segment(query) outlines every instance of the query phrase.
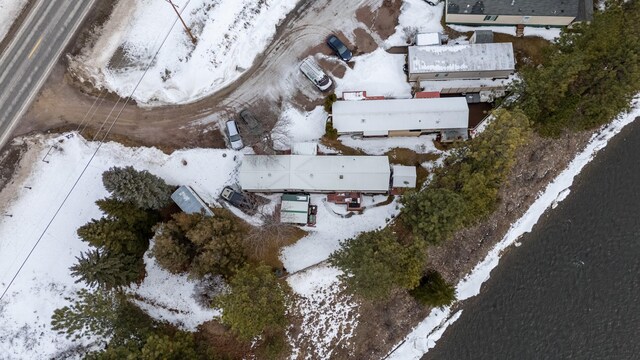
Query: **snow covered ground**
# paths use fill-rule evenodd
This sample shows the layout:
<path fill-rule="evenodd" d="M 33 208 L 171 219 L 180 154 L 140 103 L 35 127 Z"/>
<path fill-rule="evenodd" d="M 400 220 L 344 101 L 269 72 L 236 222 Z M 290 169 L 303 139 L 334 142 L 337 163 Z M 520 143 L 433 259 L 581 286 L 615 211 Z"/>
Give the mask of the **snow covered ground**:
<path fill-rule="evenodd" d="M 552 181 L 522 217 L 513 224 L 503 239 L 492 249 L 484 260 L 475 267 L 473 271 L 456 286 L 458 301 L 462 301 L 479 294 L 482 284 L 490 278 L 491 270 L 498 266 L 501 255 L 505 249 L 514 244 L 523 234 L 530 232 L 541 216 L 550 208 L 554 208 L 569 195 L 571 186 L 574 179 L 589 162 L 607 145 L 608 141 L 616 135 L 627 125 L 633 122 L 640 114 L 640 94 L 634 99 L 632 112 L 622 114 L 611 123 L 605 126 L 593 136 L 586 148 L 574 158 L 567 168 Z M 414 359 L 420 359 L 430 349 L 434 347 L 448 325 L 454 322 L 461 314 L 461 310 L 451 315 L 450 307 L 442 309 L 436 309 L 407 336 L 400 345 L 388 358 L 401 360 Z"/>
<path fill-rule="evenodd" d="M 197 44 L 193 44 L 170 5 L 166 1 L 150 0 L 126 0 L 119 2 L 103 28 L 96 44 L 71 62 L 71 69 L 79 76 L 88 78 L 98 87 L 105 87 L 123 97 L 129 96 L 157 51 L 157 55 L 133 97 L 141 104 L 175 104 L 193 102 L 234 81 L 251 66 L 257 55 L 264 50 L 275 33 L 276 25 L 297 5 L 297 0 L 275 0 L 265 1 L 243 0 L 174 0 L 185 21 L 197 39 Z"/>
<path fill-rule="evenodd" d="M 2 41 L 6 35 L 14 21 L 26 4 L 27 4 L 28 0 L 0 0 L 0 41 Z"/>
<path fill-rule="evenodd" d="M 75 284 L 67 268 L 75 263 L 75 257 L 88 248 L 76 235 L 76 229 L 91 219 L 102 216 L 94 201 L 107 195 L 101 181 L 101 173 L 110 167 L 132 165 L 138 169 L 146 169 L 163 178 L 170 184 L 190 184 L 206 201 L 213 202 L 224 185 L 235 182 L 237 162 L 243 155 L 230 150 L 201 149 L 175 152 L 168 156 L 153 148 L 128 148 L 115 143 L 107 143 L 100 150 L 21 272 L 0 305 L 0 359 L 31 358 L 49 358 L 73 345 L 78 345 L 51 331 L 50 323 L 53 310 L 68 304 L 64 298 L 72 295 L 84 284 Z M 0 243 L 0 282 L 3 291 L 78 176 L 97 146 L 76 136 L 52 138 L 38 136 L 26 140 L 30 147 L 25 171 L 27 175 L 15 181 L 1 192 Z M 172 275 L 162 270 L 150 259 L 146 259 L 148 276 L 140 287 L 132 290 L 157 306 L 142 306 L 153 316 L 171 321 L 187 329 L 194 329 L 198 324 L 215 316 L 215 311 L 199 307 L 192 296 L 193 283 L 182 276 Z M 41 161 L 52 145 L 58 146 L 47 158 L 48 163 Z"/>

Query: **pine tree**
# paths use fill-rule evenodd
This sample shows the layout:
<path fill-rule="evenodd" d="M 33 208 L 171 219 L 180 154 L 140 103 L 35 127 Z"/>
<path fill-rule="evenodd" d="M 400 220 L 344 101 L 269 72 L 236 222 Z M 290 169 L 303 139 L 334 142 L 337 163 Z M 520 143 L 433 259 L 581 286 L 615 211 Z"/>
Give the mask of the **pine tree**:
<path fill-rule="evenodd" d="M 147 338 L 146 342 L 140 353 L 138 359 L 145 360 L 195 360 L 199 358 L 197 353 L 195 350 L 195 344 L 192 335 L 184 332 L 178 332 L 170 337 L 166 335 L 158 335 L 154 334 Z"/>
<path fill-rule="evenodd" d="M 182 273 L 189 270 L 192 261 L 195 254 L 195 247 L 187 240 L 182 231 L 175 222 L 171 221 L 158 225 L 154 238 L 154 243 L 150 253 L 156 260 L 161 267 L 175 274 Z"/>
<path fill-rule="evenodd" d="M 77 263 L 70 268 L 72 276 L 77 277 L 76 283 L 83 281 L 90 287 L 98 287 L 104 289 L 108 289 L 117 288 L 131 284 L 140 278 L 144 271 L 144 264 L 142 259 L 134 256 L 122 254 L 109 254 L 103 251 L 96 249 L 83 252 L 77 259 Z"/>
<path fill-rule="evenodd" d="M 116 199 L 127 202 L 132 202 L 141 209 L 160 209 L 168 205 L 170 201 L 170 197 L 173 187 L 169 186 L 160 178 L 152 174 L 145 170 L 141 171 L 137 171 L 131 165 L 123 168 L 117 167 L 113 167 L 103 173 L 102 177 L 104 186 Z"/>
<path fill-rule="evenodd" d="M 80 227 L 77 231 L 78 236 L 82 239 L 95 247 L 107 250 L 114 254 L 121 253 L 136 254 L 140 256 L 145 252 L 148 246 L 148 239 L 142 238 L 129 228 L 127 224 L 115 219 L 102 218 L 98 220 L 92 220 L 88 223 Z"/>
<path fill-rule="evenodd" d="M 442 307 L 450 305 L 456 298 L 456 291 L 454 287 L 446 282 L 438 271 L 430 270 L 420 281 L 419 286 L 412 290 L 410 290 L 410 294 L 424 305 L 436 307 Z"/>
<path fill-rule="evenodd" d="M 148 239 L 153 235 L 152 227 L 158 222 L 159 217 L 157 212 L 139 208 L 133 202 L 125 202 L 112 198 L 106 198 L 95 201 L 96 203 L 107 219 L 117 220 L 125 224 L 127 228 L 133 231 L 137 236 Z"/>
<path fill-rule="evenodd" d="M 246 266 L 238 271 L 230 282 L 231 291 L 227 294 L 220 295 L 214 301 L 214 306 L 222 308 L 222 322 L 230 327 L 241 339 L 249 341 L 259 335 L 266 329 L 283 329 L 287 323 L 285 312 L 289 301 L 290 291 L 286 283 L 278 280 L 268 266 L 261 265 L 257 267 Z"/>
<path fill-rule="evenodd" d="M 329 259 L 330 264 L 341 269 L 345 273 L 339 277 L 357 294 L 367 299 L 382 299 L 388 297 L 392 290 L 400 288 L 411 289 L 418 285 L 421 276 L 425 254 L 424 243 L 417 241 L 408 246 L 400 244 L 392 232 L 387 228 L 382 230 L 363 233 L 352 239 L 341 242 L 341 248 L 332 254 Z"/>

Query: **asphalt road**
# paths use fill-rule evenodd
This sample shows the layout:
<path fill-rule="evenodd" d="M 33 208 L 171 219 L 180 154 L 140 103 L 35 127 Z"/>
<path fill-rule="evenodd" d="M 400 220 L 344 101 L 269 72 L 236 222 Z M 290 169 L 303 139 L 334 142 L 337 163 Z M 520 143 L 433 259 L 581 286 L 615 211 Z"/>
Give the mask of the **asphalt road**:
<path fill-rule="evenodd" d="M 10 139 L 12 131 L 44 83 L 54 65 L 93 5 L 96 0 L 39 0 L 35 5 L 10 43 L 0 58 L 0 149 Z"/>

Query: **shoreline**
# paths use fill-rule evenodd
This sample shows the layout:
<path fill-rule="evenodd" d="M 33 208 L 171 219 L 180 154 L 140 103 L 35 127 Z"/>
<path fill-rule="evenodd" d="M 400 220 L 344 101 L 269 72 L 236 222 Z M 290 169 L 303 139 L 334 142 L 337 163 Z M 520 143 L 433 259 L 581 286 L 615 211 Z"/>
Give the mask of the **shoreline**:
<path fill-rule="evenodd" d="M 522 235 L 531 231 L 542 215 L 546 213 L 549 209 L 553 209 L 568 196 L 575 177 L 579 175 L 584 167 L 592 161 L 599 151 L 606 147 L 607 143 L 625 127 L 640 117 L 640 96 L 636 96 L 633 102 L 634 108 L 628 113 L 621 114 L 608 124 L 596 130 L 588 132 L 591 136 L 585 143 L 574 155 L 572 159 L 545 187 L 544 191 L 538 192 L 537 196 L 524 213 L 512 224 L 499 241 L 495 242 L 481 261 L 476 263 L 471 272 L 457 280 L 456 291 L 458 298 L 455 303 L 443 309 L 436 308 L 431 310 L 428 316 L 414 327 L 403 340 L 398 343 L 382 358 L 387 359 L 419 359 L 435 346 L 444 333 L 447 327 L 458 319 L 464 309 L 464 301 L 479 294 L 483 283 L 489 279 L 491 271 L 499 265 L 500 258 L 513 245 L 518 246 L 518 240 Z"/>

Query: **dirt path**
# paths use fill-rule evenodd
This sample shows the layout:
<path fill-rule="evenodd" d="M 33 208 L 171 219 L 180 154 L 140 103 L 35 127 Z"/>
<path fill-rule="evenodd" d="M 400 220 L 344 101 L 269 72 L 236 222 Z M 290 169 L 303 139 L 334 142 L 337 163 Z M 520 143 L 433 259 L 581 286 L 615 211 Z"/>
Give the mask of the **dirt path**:
<path fill-rule="evenodd" d="M 129 145 L 157 146 L 168 152 L 177 148 L 208 147 L 224 147 L 224 142 L 217 128 L 217 121 L 232 116 L 244 107 L 252 107 L 260 118 L 268 124 L 274 124 L 284 104 L 288 101 L 305 108 L 321 103 L 322 95 L 297 70 L 298 60 L 311 53 L 320 52 L 329 54 L 330 50 L 322 44 L 329 33 L 344 29 L 344 18 L 352 17 L 357 25 L 350 37 L 355 38 L 354 48 L 372 51 L 372 39 L 385 39 L 393 32 L 399 11 L 400 0 L 365 0 L 345 2 L 337 0 L 302 0 L 280 25 L 273 41 L 241 78 L 211 96 L 200 101 L 185 105 L 144 109 L 130 103 L 124 107 L 111 96 L 99 100 L 78 90 L 73 81 L 66 73 L 65 61 L 61 61 L 54 70 L 38 97 L 16 130 L 15 135 L 54 130 L 76 130 L 80 124 L 88 126 L 84 136 L 101 138 L 105 132 L 99 132 L 102 122 L 109 116 L 107 123 L 111 122 L 115 115 L 121 112 L 119 119 L 111 131 L 111 138 Z M 336 73 L 345 72 L 338 68 L 344 65 L 336 60 Z M 376 28 L 385 29 L 377 34 Z"/>

